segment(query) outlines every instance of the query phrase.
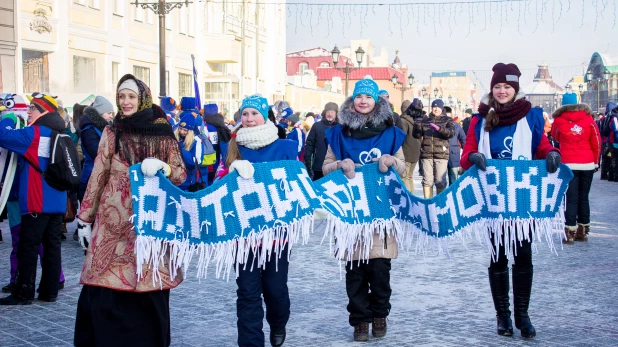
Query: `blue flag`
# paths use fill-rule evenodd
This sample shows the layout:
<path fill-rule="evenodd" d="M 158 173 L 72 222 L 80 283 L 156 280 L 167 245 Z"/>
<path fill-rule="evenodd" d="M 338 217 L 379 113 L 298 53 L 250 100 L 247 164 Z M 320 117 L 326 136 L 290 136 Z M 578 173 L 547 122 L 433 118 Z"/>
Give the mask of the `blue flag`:
<path fill-rule="evenodd" d="M 198 108 L 198 110 L 201 110 L 202 105 L 200 96 L 198 80 L 197 76 L 197 72 L 195 66 L 195 59 L 193 54 L 190 56 L 192 57 L 193 65 L 193 71 L 194 87 L 196 102 L 196 104 Z"/>

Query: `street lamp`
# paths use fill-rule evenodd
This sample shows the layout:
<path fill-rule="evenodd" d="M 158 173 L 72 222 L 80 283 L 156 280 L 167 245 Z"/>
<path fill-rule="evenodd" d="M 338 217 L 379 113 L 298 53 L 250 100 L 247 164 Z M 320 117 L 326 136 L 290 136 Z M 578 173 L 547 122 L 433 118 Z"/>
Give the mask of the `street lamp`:
<path fill-rule="evenodd" d="M 592 79 L 594 75 L 591 69 L 589 69 L 586 74 L 587 79 L 590 87 L 592 87 L 593 83 L 591 82 L 596 81 L 597 96 L 597 112 L 599 111 L 601 107 L 600 96 L 600 87 L 601 83 L 605 83 L 607 82 L 609 84 L 609 79 L 611 75 L 610 71 L 607 69 L 605 69 L 602 75 L 602 77 L 597 77 L 596 79 Z M 609 86 L 608 87 L 608 101 L 609 99 Z"/>
<path fill-rule="evenodd" d="M 565 87 L 566 93 L 571 93 L 572 91 L 572 86 L 569 84 L 568 83 Z"/>
<path fill-rule="evenodd" d="M 407 88 L 403 82 L 400 88 L 397 86 L 398 82 L 398 77 L 396 73 L 392 76 L 392 79 L 391 79 L 395 89 L 401 90 L 402 94 L 402 99 L 401 97 L 402 103 L 404 99 L 404 95 L 405 91 L 413 89 L 412 88 L 412 86 L 414 81 L 414 77 L 411 73 L 408 77 L 408 86 Z"/>
<path fill-rule="evenodd" d="M 451 106 L 453 105 L 452 97 L 450 94 L 448 97 L 448 101 Z"/>
<path fill-rule="evenodd" d="M 184 4 L 187 8 L 193 2 L 188 0 L 175 2 L 171 2 L 163 0 L 159 0 L 151 3 L 145 2 L 140 2 L 139 0 L 135 0 L 135 2 L 131 4 L 144 9 L 148 9 L 154 12 L 159 18 L 159 52 L 160 94 L 159 92 L 160 97 L 166 96 L 166 67 L 165 69 L 166 61 L 165 57 L 166 47 L 165 38 L 166 34 L 165 23 L 165 16 L 175 8 L 181 9 Z"/>
<path fill-rule="evenodd" d="M 555 91 L 554 96 L 554 110 L 553 108 L 554 112 L 557 108 L 558 98 L 558 93 L 559 92 Z"/>
<path fill-rule="evenodd" d="M 424 86 L 421 91 L 423 99 L 426 97 L 427 97 L 428 101 L 427 106 L 429 111 L 430 98 L 429 94 L 428 94 L 426 89 Z"/>
<path fill-rule="evenodd" d="M 583 96 L 582 98 L 583 88 L 584 88 L 583 84 L 579 84 L 579 87 L 578 85 L 580 99 L 579 102 L 582 103 L 583 103 Z"/>
<path fill-rule="evenodd" d="M 438 92 L 439 92 L 437 88 L 435 88 L 434 91 L 434 97 L 437 98 Z"/>
<path fill-rule="evenodd" d="M 360 46 L 355 52 L 356 54 L 356 59 L 359 67 L 357 68 L 350 66 L 346 63 L 344 67 L 337 67 L 339 60 L 340 52 L 336 45 L 331 52 L 334 68 L 341 71 L 345 74 L 345 95 L 347 99 L 349 93 L 348 88 L 349 90 L 349 74 L 354 71 L 359 69 L 363 60 L 363 56 L 365 52 Z"/>

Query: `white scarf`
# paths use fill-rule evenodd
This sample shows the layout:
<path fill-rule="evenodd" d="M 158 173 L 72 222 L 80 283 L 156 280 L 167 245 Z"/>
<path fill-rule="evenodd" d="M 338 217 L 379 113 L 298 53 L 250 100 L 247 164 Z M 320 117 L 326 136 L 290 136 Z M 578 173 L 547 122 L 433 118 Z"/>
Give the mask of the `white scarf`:
<path fill-rule="evenodd" d="M 241 127 L 236 133 L 236 140 L 238 145 L 254 150 L 266 147 L 274 142 L 278 139 L 278 131 L 275 125 L 272 122 L 268 121 L 263 125 L 252 127 Z"/>
<path fill-rule="evenodd" d="M 509 149 L 513 149 L 511 154 L 512 160 L 532 160 L 532 133 L 526 117 L 524 117 L 516 123 L 516 129 L 512 137 L 506 137 L 504 140 L 505 151 L 510 152 Z M 485 119 L 483 119 L 481 126 L 481 130 L 479 138 L 478 151 L 486 156 L 486 158 L 492 159 L 489 132 L 485 132 Z M 510 146 L 507 142 L 511 142 Z"/>

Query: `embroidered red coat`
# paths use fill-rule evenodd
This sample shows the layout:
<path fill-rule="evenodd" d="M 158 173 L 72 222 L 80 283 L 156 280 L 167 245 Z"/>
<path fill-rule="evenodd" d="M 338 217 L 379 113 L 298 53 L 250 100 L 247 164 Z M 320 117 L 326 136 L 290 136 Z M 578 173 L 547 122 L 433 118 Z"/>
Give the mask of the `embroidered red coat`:
<path fill-rule="evenodd" d="M 142 278 L 138 281 L 136 273 L 136 258 L 134 252 L 136 236 L 130 219 L 133 214 L 132 197 L 130 187 L 129 164 L 121 159 L 115 152 L 115 134 L 108 126 L 103 132 L 93 170 L 81 207 L 79 218 L 85 222 L 93 222 L 92 241 L 88 249 L 81 276 L 80 283 L 82 284 L 132 292 L 144 292 L 174 288 L 183 281 L 181 270 L 172 281 L 169 272 L 169 254 L 159 265 L 160 283 L 153 284 L 152 279 L 153 271 L 147 264 L 142 267 Z M 171 165 L 171 173 L 169 178 L 173 184 L 178 185 L 185 181 L 186 173 L 179 146 L 175 145 L 168 158 L 157 158 Z"/>

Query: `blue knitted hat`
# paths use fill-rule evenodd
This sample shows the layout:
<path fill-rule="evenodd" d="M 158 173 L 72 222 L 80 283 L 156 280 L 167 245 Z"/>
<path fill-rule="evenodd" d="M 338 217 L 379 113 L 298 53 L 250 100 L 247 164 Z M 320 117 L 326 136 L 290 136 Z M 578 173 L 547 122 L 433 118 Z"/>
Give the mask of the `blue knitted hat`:
<path fill-rule="evenodd" d="M 577 97 L 578 96 L 574 93 L 565 93 L 562 97 L 562 105 L 569 105 L 578 104 Z"/>
<path fill-rule="evenodd" d="M 176 110 L 176 102 L 173 98 L 169 97 L 166 96 L 161 99 L 160 106 L 164 111 L 169 112 Z"/>
<path fill-rule="evenodd" d="M 294 114 L 294 110 L 288 107 L 283 110 L 282 109 L 281 116 L 283 119 L 287 119 L 289 117 Z"/>
<path fill-rule="evenodd" d="M 204 108 L 204 116 L 208 116 L 217 114 L 218 112 L 218 108 L 217 104 L 205 104 L 203 110 Z"/>
<path fill-rule="evenodd" d="M 192 111 L 188 110 L 184 111 L 179 115 L 180 119 L 178 126 L 187 130 L 194 130 L 196 122 L 196 119 L 199 118 L 199 113 L 195 110 Z"/>
<path fill-rule="evenodd" d="M 378 94 L 379 88 L 376 82 L 370 79 L 364 79 L 356 82 L 355 85 L 352 97 L 352 99 L 356 98 L 358 95 L 363 94 L 371 96 L 377 104 L 378 100 Z"/>
<path fill-rule="evenodd" d="M 437 99 L 433 101 L 431 105 L 431 108 L 438 107 L 444 110 L 444 103 L 441 99 Z"/>
<path fill-rule="evenodd" d="M 185 96 L 181 98 L 180 107 L 181 105 L 181 110 L 185 111 L 186 110 L 197 110 L 196 99 L 195 97 L 189 97 Z"/>
<path fill-rule="evenodd" d="M 263 116 L 266 122 L 268 119 L 268 111 L 269 107 L 267 99 L 263 97 L 259 94 L 254 94 L 243 99 L 240 110 L 241 115 L 244 109 L 249 108 L 253 108 L 260 112 Z"/>
<path fill-rule="evenodd" d="M 385 96 L 390 96 L 388 91 L 387 91 L 383 89 L 381 89 L 380 91 L 379 89 L 378 95 L 380 96 L 387 95 Z"/>

